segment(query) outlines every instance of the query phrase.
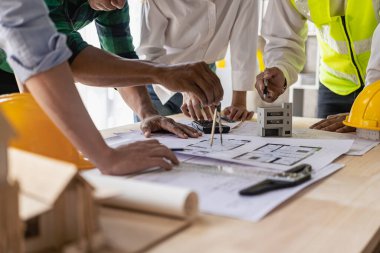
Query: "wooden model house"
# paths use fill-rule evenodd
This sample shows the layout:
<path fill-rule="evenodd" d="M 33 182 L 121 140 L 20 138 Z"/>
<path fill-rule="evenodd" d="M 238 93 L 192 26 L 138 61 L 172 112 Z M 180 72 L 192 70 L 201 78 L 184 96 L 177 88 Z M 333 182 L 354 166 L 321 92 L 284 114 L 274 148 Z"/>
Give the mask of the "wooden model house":
<path fill-rule="evenodd" d="M 22 228 L 18 215 L 18 186 L 16 182 L 8 181 L 8 163 L 7 150 L 9 139 L 15 135 L 15 133 L 0 111 L 0 252 L 17 253 L 22 251 L 22 234 L 21 236 Z"/>
<path fill-rule="evenodd" d="M 79 175 L 75 165 L 19 150 L 15 149 L 10 149 L 9 154 L 9 177 L 19 182 L 20 188 L 20 217 L 24 223 L 25 249 L 26 252 L 62 252 L 67 245 L 73 245 L 80 246 L 76 252 L 91 252 L 91 243 L 92 237 L 97 229 L 97 212 L 92 194 L 93 188 Z"/>

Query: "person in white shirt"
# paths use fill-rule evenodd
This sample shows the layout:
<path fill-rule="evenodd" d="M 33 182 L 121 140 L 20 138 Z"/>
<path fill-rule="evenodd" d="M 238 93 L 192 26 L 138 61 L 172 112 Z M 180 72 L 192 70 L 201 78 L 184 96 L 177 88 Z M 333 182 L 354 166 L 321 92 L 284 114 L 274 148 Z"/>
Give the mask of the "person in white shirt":
<path fill-rule="evenodd" d="M 200 1 L 168 0 L 163 1 L 155 0 L 144 0 L 142 10 L 141 42 L 140 46 L 136 51 L 141 59 L 162 63 L 171 64 L 198 61 L 202 60 L 209 64 L 224 58 L 229 44 L 231 53 L 232 82 L 233 94 L 231 106 L 224 109 L 224 114 L 232 120 L 244 120 L 252 118 L 253 112 L 247 110 L 246 103 L 246 92 L 252 90 L 255 78 L 257 37 L 258 33 L 258 0 L 204 0 Z M 194 119 L 211 118 L 210 107 L 204 107 L 199 100 L 187 93 L 180 94 L 172 92 L 160 85 L 154 85 L 148 88 L 154 105 L 161 115 L 168 115 L 181 112 Z"/>
<path fill-rule="evenodd" d="M 351 107 L 353 102 L 364 86 L 380 79 L 379 70 L 380 63 L 379 61 L 380 43 L 376 43 L 379 31 L 378 26 L 380 19 L 380 0 L 358 2 L 354 0 L 269 0 L 267 9 L 262 28 L 262 35 L 266 41 L 264 56 L 267 70 L 257 76 L 256 89 L 263 100 L 267 102 L 273 102 L 284 92 L 287 87 L 297 81 L 298 74 L 302 69 L 305 63 L 305 43 L 308 34 L 307 21 L 313 22 L 317 29 L 319 47 L 321 56 L 319 73 L 320 83 L 318 98 L 318 117 L 322 118 L 336 114 L 338 116 L 330 117 L 327 124 L 325 120 L 322 124 L 315 124 L 310 128 L 343 132 L 352 131 L 352 128 L 344 127 L 341 122 Z M 267 96 L 264 96 L 264 79 L 268 79 Z"/>

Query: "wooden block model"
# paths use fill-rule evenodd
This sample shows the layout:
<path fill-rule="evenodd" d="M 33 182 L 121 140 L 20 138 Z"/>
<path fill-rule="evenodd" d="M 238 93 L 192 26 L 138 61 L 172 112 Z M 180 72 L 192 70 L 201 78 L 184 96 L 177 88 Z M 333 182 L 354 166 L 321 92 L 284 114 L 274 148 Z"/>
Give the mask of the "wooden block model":
<path fill-rule="evenodd" d="M 259 107 L 257 110 L 257 120 L 259 125 L 258 128 L 258 135 L 264 137 L 288 137 L 292 135 L 292 103 L 283 103 L 282 106 L 264 107 Z"/>
<path fill-rule="evenodd" d="M 11 181 L 8 180 L 8 164 L 7 149 L 10 138 L 14 136 L 15 134 L 12 128 L 0 112 L 0 252 L 15 253 L 22 252 L 22 224 L 18 215 L 18 186 L 17 182 Z"/>
<path fill-rule="evenodd" d="M 24 238 L 25 252 L 62 252 L 69 245 L 78 245 L 78 249 L 74 252 L 90 252 L 93 236 L 97 231 L 97 223 L 98 219 L 92 194 L 94 189 L 79 175 L 75 165 L 19 150 L 10 148 L 9 153 L 9 178 L 18 181 L 20 186 L 20 204 L 19 216 L 24 223 Z"/>

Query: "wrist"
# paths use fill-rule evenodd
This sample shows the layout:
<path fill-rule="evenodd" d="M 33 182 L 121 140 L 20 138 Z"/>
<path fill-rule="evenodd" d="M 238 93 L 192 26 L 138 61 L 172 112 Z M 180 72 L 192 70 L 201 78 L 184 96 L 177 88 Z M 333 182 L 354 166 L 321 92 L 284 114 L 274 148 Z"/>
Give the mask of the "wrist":
<path fill-rule="evenodd" d="M 159 115 L 159 113 L 152 107 L 153 108 L 145 109 L 142 111 L 136 114 L 140 115 L 139 116 L 140 120 L 143 120 L 150 117 Z"/>
<path fill-rule="evenodd" d="M 233 91 L 232 101 L 231 105 L 234 106 L 242 106 L 246 107 L 246 91 Z"/>

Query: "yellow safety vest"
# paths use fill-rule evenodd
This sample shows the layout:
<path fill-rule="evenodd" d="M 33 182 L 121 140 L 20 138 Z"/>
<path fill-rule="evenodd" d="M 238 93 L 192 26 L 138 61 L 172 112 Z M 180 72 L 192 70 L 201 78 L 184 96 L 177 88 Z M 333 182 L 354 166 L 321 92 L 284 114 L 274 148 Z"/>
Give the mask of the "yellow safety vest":
<path fill-rule="evenodd" d="M 290 0 L 298 12 L 307 19 L 316 25 L 317 31 L 317 35 L 321 58 L 319 74 L 320 81 L 333 92 L 340 95 L 347 95 L 361 87 L 365 82 L 366 70 L 369 58 L 373 33 L 379 22 L 379 16 L 380 0 L 346 0 L 345 16 L 330 16 L 330 0 Z"/>

